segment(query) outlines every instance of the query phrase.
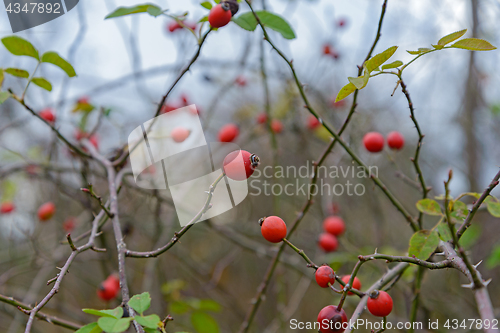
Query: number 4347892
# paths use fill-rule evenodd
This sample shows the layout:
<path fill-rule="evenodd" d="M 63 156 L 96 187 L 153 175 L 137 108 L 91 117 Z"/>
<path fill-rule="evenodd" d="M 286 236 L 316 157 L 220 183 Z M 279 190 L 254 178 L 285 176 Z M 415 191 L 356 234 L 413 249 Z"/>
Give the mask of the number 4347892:
<path fill-rule="evenodd" d="M 487 329 L 498 329 L 498 320 L 496 319 L 491 320 L 485 319 L 487 320 L 475 319 L 465 319 L 460 322 L 458 319 L 448 319 L 443 326 L 446 328 L 455 330 L 459 328 L 471 330 L 469 329 L 480 329 L 478 330 Z"/>
<path fill-rule="evenodd" d="M 6 9 L 7 13 L 13 13 L 17 14 L 22 12 L 27 13 L 37 13 L 41 14 L 44 13 L 51 14 L 49 13 L 60 14 L 61 6 L 59 3 L 51 4 L 53 3 L 24 3 L 24 6 L 20 3 L 9 3 Z"/>

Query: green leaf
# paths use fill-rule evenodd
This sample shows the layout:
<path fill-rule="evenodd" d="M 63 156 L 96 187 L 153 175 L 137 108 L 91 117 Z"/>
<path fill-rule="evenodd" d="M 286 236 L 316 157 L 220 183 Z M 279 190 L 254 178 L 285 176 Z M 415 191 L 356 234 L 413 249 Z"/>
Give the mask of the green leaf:
<path fill-rule="evenodd" d="M 439 50 L 443 49 L 444 46 L 442 45 L 436 45 L 432 44 L 432 45 L 435 49 Z"/>
<path fill-rule="evenodd" d="M 368 72 L 372 72 L 374 69 L 378 67 L 384 63 L 394 54 L 398 47 L 399 46 L 393 46 L 382 52 L 378 54 L 377 54 L 371 58 L 366 62 L 366 67 L 368 71 Z"/>
<path fill-rule="evenodd" d="M 124 312 L 122 307 L 120 306 L 119 306 L 114 309 L 110 310 L 105 310 L 87 309 L 83 309 L 82 311 L 88 314 L 104 317 L 109 317 L 118 319 L 122 317 Z"/>
<path fill-rule="evenodd" d="M 1 67 L 0 69 L 0 87 L 1 89 L 4 79 L 4 71 Z"/>
<path fill-rule="evenodd" d="M 203 1 L 205 2 L 200 3 L 201 6 L 209 10 L 212 9 L 212 3 L 208 1 Z"/>
<path fill-rule="evenodd" d="M 128 7 L 120 7 L 118 8 L 114 11 L 106 16 L 105 19 L 114 18 L 133 14 L 142 13 L 146 13 L 146 12 L 155 17 L 161 15 L 162 11 L 162 9 L 154 4 L 146 3 L 147 4 L 142 4 L 134 6 Z"/>
<path fill-rule="evenodd" d="M 6 70 L 5 68 L 5 73 L 9 74 L 13 76 L 24 78 L 29 78 L 29 74 L 26 70 L 14 68 L 7 68 Z"/>
<path fill-rule="evenodd" d="M 11 97 L 11 94 L 8 92 L 0 92 L 0 105 L 4 103 L 7 99 Z"/>
<path fill-rule="evenodd" d="M 52 86 L 50 82 L 43 78 L 36 77 L 38 78 L 32 78 L 31 82 L 40 87 L 48 91 L 52 91 Z"/>
<path fill-rule="evenodd" d="M 292 39 L 297 38 L 292 28 L 286 20 L 282 17 L 276 14 L 266 11 L 256 11 L 257 15 L 264 26 L 276 31 L 280 33 L 284 38 L 288 39 Z M 236 24 L 242 28 L 249 31 L 254 31 L 258 24 L 256 19 L 252 12 L 247 12 L 233 19 Z"/>
<path fill-rule="evenodd" d="M 416 205 L 417 209 L 421 212 L 429 215 L 440 216 L 442 215 L 441 209 L 438 203 L 435 201 L 431 199 L 423 199 L 418 201 Z"/>
<path fill-rule="evenodd" d="M 149 328 L 144 328 L 145 332 L 148 333 L 158 333 L 158 331 L 155 327 L 155 329 Z"/>
<path fill-rule="evenodd" d="M 398 60 L 393 62 L 382 66 L 382 70 L 387 69 L 391 69 L 396 68 L 404 64 L 403 63 L 403 62 Z"/>
<path fill-rule="evenodd" d="M 413 235 L 410 240 L 409 256 L 414 256 L 419 259 L 423 260 L 427 260 L 432 254 L 435 250 L 439 243 L 439 236 L 437 232 L 433 230 L 420 230 Z"/>
<path fill-rule="evenodd" d="M 420 48 L 417 50 L 421 53 L 425 53 L 430 51 L 433 49 L 427 48 Z"/>
<path fill-rule="evenodd" d="M 451 47 L 465 49 L 475 51 L 482 51 L 495 50 L 496 48 L 487 41 L 482 39 L 474 38 L 466 38 L 461 40 L 460 40 L 455 43 L 451 45 Z"/>
<path fill-rule="evenodd" d="M 500 265 L 500 244 L 497 244 L 492 250 L 492 251 L 486 262 L 487 268 L 490 269 Z"/>
<path fill-rule="evenodd" d="M 61 57 L 60 57 L 58 53 L 54 52 L 50 51 L 52 52 L 47 52 L 42 55 L 41 61 L 46 63 L 50 63 L 57 66 L 63 70 L 69 77 L 75 77 L 76 75 L 75 71 L 71 64 Z"/>
<path fill-rule="evenodd" d="M 408 53 L 412 55 L 417 55 L 421 53 L 420 51 L 413 51 L 407 50 Z"/>
<path fill-rule="evenodd" d="M 242 28 L 248 31 L 254 31 L 256 28 L 258 24 L 252 12 L 248 12 L 243 14 L 242 14 L 237 17 L 232 19 L 232 21 Z"/>
<path fill-rule="evenodd" d="M 447 223 L 439 223 L 437 227 L 437 232 L 439 233 L 439 237 L 444 241 L 448 241 L 452 240 L 452 236 L 451 234 Z"/>
<path fill-rule="evenodd" d="M 145 327 L 154 329 L 158 328 L 160 323 L 161 323 L 161 320 L 158 315 L 154 314 L 146 316 L 137 316 L 134 318 L 140 325 Z"/>
<path fill-rule="evenodd" d="M 4 45 L 8 51 L 17 56 L 29 56 L 39 60 L 39 56 L 38 52 L 32 44 L 28 41 L 20 37 L 16 36 L 8 36 L 10 37 L 5 37 L 1 40 Z"/>
<path fill-rule="evenodd" d="M 101 329 L 108 333 L 120 333 L 126 331 L 129 327 L 132 320 L 132 318 L 123 318 L 119 319 L 108 317 L 101 317 L 98 321 L 98 325 L 99 325 Z"/>
<path fill-rule="evenodd" d="M 217 302 L 213 300 L 209 299 L 203 299 L 201 300 L 197 300 L 196 304 L 192 304 L 193 307 L 198 310 L 204 311 L 219 312 L 221 309 L 221 305 Z"/>
<path fill-rule="evenodd" d="M 349 83 L 343 87 L 339 92 L 336 98 L 335 102 L 337 102 L 345 98 L 351 94 L 356 90 L 356 86 L 354 84 L 350 83 Z"/>
<path fill-rule="evenodd" d="M 82 327 L 74 333 L 101 333 L 102 331 L 102 329 L 98 326 L 97 322 L 82 326 L 84 327 Z"/>
<path fill-rule="evenodd" d="M 198 21 L 200 23 L 209 21 L 208 20 L 208 15 L 207 15 L 203 17 Z"/>
<path fill-rule="evenodd" d="M 465 248 L 469 248 L 473 246 L 477 241 L 481 235 L 482 230 L 480 226 L 476 224 L 472 224 L 461 237 L 460 240 L 461 245 Z"/>
<path fill-rule="evenodd" d="M 500 217 L 500 204 L 499 202 L 492 199 L 492 197 L 487 197 L 489 198 L 486 198 L 485 202 L 487 206 L 487 209 L 490 214 L 495 217 Z"/>
<path fill-rule="evenodd" d="M 463 221 L 468 214 L 468 208 L 466 204 L 460 201 L 455 201 L 453 204 L 452 213 L 451 211 L 451 216 L 456 219 Z"/>
<path fill-rule="evenodd" d="M 149 293 L 148 292 L 144 292 L 144 293 L 138 295 L 134 295 L 130 300 L 128 304 L 128 305 L 136 311 L 141 314 L 149 308 L 151 303 L 151 298 Z"/>
<path fill-rule="evenodd" d="M 219 333 L 220 331 L 219 327 L 217 323 L 213 317 L 206 313 L 197 311 L 198 312 L 194 312 L 191 316 L 191 321 L 193 326 L 198 333 Z"/>
<path fill-rule="evenodd" d="M 190 304 L 187 303 L 182 301 L 174 301 L 170 303 L 170 310 L 172 313 L 179 314 L 183 314 L 191 310 L 192 309 Z"/>
<path fill-rule="evenodd" d="M 438 41 L 438 46 L 444 46 L 458 39 L 464 35 L 467 31 L 467 29 L 464 29 L 456 32 L 454 32 L 443 37 Z"/>

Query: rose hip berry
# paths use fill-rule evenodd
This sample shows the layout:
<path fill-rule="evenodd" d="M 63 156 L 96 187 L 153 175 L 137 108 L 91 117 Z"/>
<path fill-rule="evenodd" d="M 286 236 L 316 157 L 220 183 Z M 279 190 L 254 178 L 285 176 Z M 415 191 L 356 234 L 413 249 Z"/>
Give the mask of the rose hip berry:
<path fill-rule="evenodd" d="M 315 117 L 315 116 L 311 115 L 308 117 L 308 121 L 307 126 L 310 130 L 314 130 L 315 129 L 321 125 L 320 121 Z"/>
<path fill-rule="evenodd" d="M 3 214 L 7 214 L 12 212 L 13 210 L 14 212 L 15 207 L 13 203 L 9 201 L 5 202 L 3 202 L 0 206 L 0 213 Z"/>
<path fill-rule="evenodd" d="M 333 285 L 335 281 L 335 274 L 332 268 L 327 265 L 324 265 L 319 267 L 316 271 L 315 276 L 316 281 L 319 286 L 323 288 L 328 288 L 329 286 L 329 282 L 332 286 Z"/>
<path fill-rule="evenodd" d="M 247 82 L 246 78 L 245 77 L 240 75 L 241 76 L 238 76 L 235 80 L 235 84 L 236 84 L 241 87 L 242 87 L 246 86 Z"/>
<path fill-rule="evenodd" d="M 175 127 L 171 132 L 171 138 L 177 143 L 183 142 L 184 141 L 189 137 L 190 133 L 191 132 L 187 129 L 182 127 Z"/>
<path fill-rule="evenodd" d="M 215 6 L 211 9 L 209 14 L 208 16 L 208 20 L 210 24 L 213 28 L 219 28 L 224 26 L 228 24 L 232 18 L 232 14 L 230 10 L 230 6 L 226 3 L 222 3 Z"/>
<path fill-rule="evenodd" d="M 328 233 L 322 233 L 319 237 L 319 239 L 318 244 L 323 251 L 328 252 L 332 252 L 336 250 L 338 246 L 338 242 L 336 237 Z"/>
<path fill-rule="evenodd" d="M 387 140 L 388 145 L 391 149 L 398 150 L 399 150 L 403 148 L 405 140 L 402 134 L 396 131 L 395 131 L 388 133 Z"/>
<path fill-rule="evenodd" d="M 69 233 L 73 231 L 76 225 L 76 219 L 73 217 L 69 217 L 64 221 L 62 226 L 65 231 L 65 232 Z"/>
<path fill-rule="evenodd" d="M 106 280 L 102 282 L 97 291 L 97 294 L 102 300 L 109 301 L 115 298 L 117 295 L 120 289 L 120 283 L 118 277 L 114 275 L 110 275 Z"/>
<path fill-rule="evenodd" d="M 268 241 L 274 243 L 278 243 L 282 241 L 282 239 L 286 237 L 287 231 L 286 225 L 284 221 L 280 218 L 276 216 L 271 216 L 262 218 L 258 221 L 261 226 L 261 232 L 264 238 Z"/>
<path fill-rule="evenodd" d="M 366 149 L 370 152 L 374 153 L 382 151 L 384 146 L 384 138 L 381 133 L 375 132 L 368 132 L 363 138 L 363 142 Z"/>
<path fill-rule="evenodd" d="M 370 296 L 367 301 L 367 307 L 371 314 L 380 317 L 385 317 L 391 313 L 393 306 L 393 301 L 391 297 L 387 292 L 383 291 L 378 291 L 376 290 L 370 294 Z"/>
<path fill-rule="evenodd" d="M 239 133 L 239 127 L 234 124 L 228 124 L 223 126 L 220 130 L 218 134 L 219 141 L 222 142 L 231 142 L 235 140 Z"/>
<path fill-rule="evenodd" d="M 247 151 L 243 150 L 238 150 L 230 153 L 224 158 L 223 165 L 223 170 L 227 177 L 234 180 L 238 181 L 242 181 L 247 179 L 253 174 L 255 170 L 260 164 L 260 160 L 258 156 Z"/>
<path fill-rule="evenodd" d="M 360 290 L 361 288 L 361 283 L 357 276 L 356 278 L 355 276 L 353 283 L 351 287 L 354 289 Z M 346 285 L 349 281 L 351 276 L 350 275 L 346 275 L 342 277 L 341 279 Z M 348 294 L 349 295 L 353 295 L 355 294 L 349 291 Z"/>
<path fill-rule="evenodd" d="M 51 202 L 47 202 L 40 206 L 38 210 L 38 217 L 40 221 L 46 221 L 52 218 L 55 213 L 56 209 L 55 204 Z"/>
<path fill-rule="evenodd" d="M 323 223 L 323 227 L 326 232 L 335 236 L 339 236 L 343 234 L 345 230 L 345 224 L 342 218 L 341 218 L 337 216 L 330 216 L 325 219 Z"/>
<path fill-rule="evenodd" d="M 48 108 L 41 111 L 40 110 L 39 116 L 47 122 L 51 124 L 52 124 L 55 122 L 56 118 L 54 113 L 52 109 Z"/>
<path fill-rule="evenodd" d="M 278 134 L 282 132 L 283 130 L 283 125 L 280 120 L 274 119 L 271 123 L 271 128 L 274 133 Z"/>
<path fill-rule="evenodd" d="M 258 115 L 256 119 L 258 124 L 262 124 L 266 123 L 268 118 L 266 113 L 263 112 Z"/>
<path fill-rule="evenodd" d="M 346 313 L 343 309 L 339 310 L 338 311 L 337 306 L 330 305 L 323 308 L 318 314 L 317 321 L 320 325 L 319 332 L 324 333 L 340 333 L 344 332 L 348 325 L 348 321 Z"/>

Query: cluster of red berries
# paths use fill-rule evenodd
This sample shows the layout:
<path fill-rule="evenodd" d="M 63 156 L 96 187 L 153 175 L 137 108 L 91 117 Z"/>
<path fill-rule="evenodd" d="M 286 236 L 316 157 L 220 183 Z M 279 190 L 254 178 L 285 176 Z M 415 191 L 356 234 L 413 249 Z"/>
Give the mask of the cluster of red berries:
<path fill-rule="evenodd" d="M 323 222 L 323 228 L 325 232 L 319 235 L 318 246 L 326 252 L 332 252 L 336 250 L 338 246 L 338 242 L 337 237 L 341 236 L 345 231 L 345 223 L 341 217 L 337 216 L 328 216 Z"/>
<path fill-rule="evenodd" d="M 278 134 L 282 132 L 284 127 L 282 122 L 280 120 L 276 119 L 272 119 L 271 122 L 271 129 L 274 133 Z M 256 120 L 258 124 L 262 125 L 268 122 L 268 117 L 266 113 L 262 112 L 257 116 Z"/>
<path fill-rule="evenodd" d="M 98 297 L 105 301 L 109 301 L 115 298 L 117 295 L 120 289 L 120 282 L 118 277 L 114 274 L 111 274 L 106 280 L 101 283 L 97 291 L 97 293 Z"/>
<path fill-rule="evenodd" d="M 97 149 L 98 149 L 99 145 L 99 141 L 97 136 L 94 134 L 92 134 L 92 135 L 83 131 L 79 129 L 77 129 L 74 136 L 77 141 L 81 141 L 83 139 L 88 139 L 91 144 Z"/>
<path fill-rule="evenodd" d="M 365 147 L 369 152 L 376 153 L 382 151 L 384 147 L 385 141 L 383 135 L 378 132 L 368 132 L 363 138 L 363 143 Z M 388 133 L 387 139 L 387 143 L 390 148 L 394 150 L 399 150 L 403 148 L 405 140 L 402 134 L 396 131 Z"/>

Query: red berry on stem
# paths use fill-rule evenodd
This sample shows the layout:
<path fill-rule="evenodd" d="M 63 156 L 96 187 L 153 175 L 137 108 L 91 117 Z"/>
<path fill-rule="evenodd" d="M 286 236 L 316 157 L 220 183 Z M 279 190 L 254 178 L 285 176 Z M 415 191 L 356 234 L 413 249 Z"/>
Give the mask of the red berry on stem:
<path fill-rule="evenodd" d="M 384 146 L 384 138 L 381 133 L 375 132 L 368 132 L 363 138 L 363 142 L 365 147 L 369 152 L 373 152 L 374 153 L 382 151 Z"/>
<path fill-rule="evenodd" d="M 268 216 L 270 217 L 263 218 L 259 220 L 261 227 L 261 232 L 264 238 L 268 241 L 274 243 L 278 243 L 282 241 L 282 239 L 286 237 L 287 231 L 286 225 L 284 221 L 280 218 L 276 216 Z"/>
<path fill-rule="evenodd" d="M 242 86 L 240 87 L 246 86 L 247 82 L 246 78 L 245 77 L 240 75 L 241 76 L 239 76 L 235 79 L 235 83 L 240 86 Z"/>
<path fill-rule="evenodd" d="M 110 275 L 106 280 L 102 282 L 97 291 L 98 296 L 102 299 L 106 301 L 110 301 L 116 297 L 120 289 L 120 283 L 118 278 L 114 275 Z"/>
<path fill-rule="evenodd" d="M 271 128 L 274 133 L 281 133 L 283 130 L 283 125 L 280 120 L 274 119 L 271 123 Z"/>
<path fill-rule="evenodd" d="M 40 117 L 49 123 L 53 124 L 55 122 L 56 118 L 54 113 L 52 109 L 48 108 L 43 110 L 39 113 L 39 115 Z"/>
<path fill-rule="evenodd" d="M 268 118 L 266 113 L 263 112 L 258 115 L 256 119 L 258 124 L 262 124 L 266 123 Z"/>
<path fill-rule="evenodd" d="M 209 14 L 208 16 L 208 20 L 210 24 L 213 28 L 219 28 L 224 26 L 227 25 L 230 21 L 232 17 L 232 13 L 231 13 L 229 5 L 225 4 L 218 4 L 211 9 Z"/>
<path fill-rule="evenodd" d="M 332 53 L 332 49 L 330 45 L 329 44 L 325 44 L 323 47 L 323 54 L 326 55 L 330 55 Z"/>
<path fill-rule="evenodd" d="M 328 282 L 332 285 L 334 284 L 335 280 L 335 274 L 332 268 L 326 265 L 323 265 L 318 268 L 315 273 L 315 278 L 318 285 L 323 288 L 327 288 L 329 287 Z"/>
<path fill-rule="evenodd" d="M 336 237 L 328 233 L 322 233 L 319 237 L 318 245 L 326 252 L 332 252 L 336 250 L 338 246 L 338 242 Z"/>
<path fill-rule="evenodd" d="M 3 214 L 7 214 L 12 212 L 13 210 L 14 212 L 15 207 L 13 203 L 9 201 L 5 202 L 3 202 L 0 207 L 0 213 Z"/>
<path fill-rule="evenodd" d="M 321 124 L 320 122 L 315 116 L 311 115 L 308 118 L 308 125 L 307 125 L 309 129 L 313 130 L 320 126 Z"/>
<path fill-rule="evenodd" d="M 355 276 L 353 283 L 351 287 L 355 289 L 360 290 L 361 288 L 361 283 L 357 276 L 356 278 Z M 346 275 L 341 278 L 341 279 L 343 282 L 347 284 L 349 281 L 351 276 L 350 275 Z M 353 295 L 355 294 L 349 291 L 348 294 L 349 295 Z"/>
<path fill-rule="evenodd" d="M 326 232 L 335 236 L 339 236 L 343 234 L 345 231 L 345 224 L 342 218 L 341 218 L 337 216 L 330 216 L 325 219 L 323 223 L 323 227 Z"/>
<path fill-rule="evenodd" d="M 38 216 L 39 220 L 44 221 L 46 221 L 53 217 L 53 216 L 55 213 L 56 209 L 55 204 L 51 202 L 47 202 L 40 206 L 38 210 Z"/>
<path fill-rule="evenodd" d="M 173 32 L 179 29 L 182 29 L 182 26 L 176 21 L 172 21 L 174 22 L 170 22 L 167 26 L 167 28 L 169 32 Z"/>
<path fill-rule="evenodd" d="M 385 317 L 391 313 L 393 306 L 393 301 L 391 297 L 387 292 L 383 291 L 375 291 L 370 294 L 370 296 L 367 301 L 367 307 L 371 314 L 380 317 Z"/>
<path fill-rule="evenodd" d="M 343 333 L 348 326 L 348 319 L 344 309 L 338 310 L 337 307 L 338 306 L 330 305 L 323 308 L 318 314 L 317 321 L 320 325 L 319 333 Z"/>
<path fill-rule="evenodd" d="M 228 124 L 223 126 L 220 130 L 218 134 L 219 140 L 221 142 L 231 142 L 235 140 L 239 133 L 239 127 L 234 124 Z"/>
<path fill-rule="evenodd" d="M 244 150 L 238 150 L 230 153 L 224 158 L 223 165 L 223 169 L 226 176 L 233 180 L 240 181 L 248 179 L 254 172 L 260 163 L 259 157 Z"/>
<path fill-rule="evenodd" d="M 399 150 L 403 148 L 404 144 L 405 141 L 403 135 L 399 132 L 395 131 L 388 133 L 387 140 L 388 146 L 392 149 Z"/>
<path fill-rule="evenodd" d="M 188 129 L 181 127 L 175 127 L 171 132 L 171 136 L 174 141 L 178 143 L 182 142 L 188 138 L 190 134 L 190 132 Z"/>

